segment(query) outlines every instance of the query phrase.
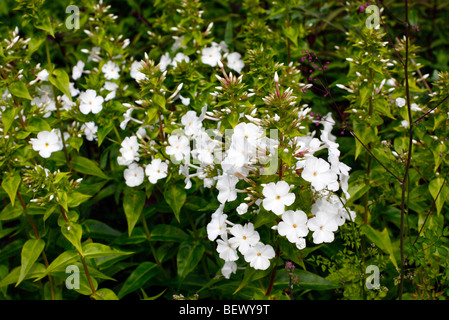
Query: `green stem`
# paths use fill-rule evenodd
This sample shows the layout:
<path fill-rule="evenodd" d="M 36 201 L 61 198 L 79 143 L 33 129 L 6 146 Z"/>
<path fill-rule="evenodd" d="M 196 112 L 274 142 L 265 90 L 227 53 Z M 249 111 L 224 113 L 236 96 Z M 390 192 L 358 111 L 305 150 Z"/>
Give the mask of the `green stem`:
<path fill-rule="evenodd" d="M 40 239 L 40 235 L 33 221 L 26 211 L 27 209 L 22 197 L 19 191 L 17 191 L 17 195 L 18 197 L 25 214 L 27 217 L 32 227 L 34 233 L 36 237 L 36 239 Z M 48 277 L 50 289 L 51 299 L 55 301 L 54 285 L 51 277 L 48 273 Z M 44 251 L 42 251 L 42 256 L 46 267 L 47 269 L 49 265 L 47 257 Z"/>
<path fill-rule="evenodd" d="M 163 267 L 161 262 L 158 258 L 156 251 L 150 239 L 151 237 L 147 223 L 143 213 L 141 213 L 141 218 L 143 226 L 146 236 L 146 238 L 149 244 L 150 248 L 151 251 L 156 263 L 161 270 L 165 278 L 168 279 L 168 275 L 166 271 Z"/>
<path fill-rule="evenodd" d="M 88 282 L 92 292 L 92 295 L 95 294 L 96 290 L 95 289 L 92 280 L 90 276 L 86 262 L 84 256 L 80 253 L 79 252 L 81 259 L 85 272 L 86 276 L 88 280 Z"/>
<path fill-rule="evenodd" d="M 400 280 L 398 294 L 398 299 L 402 300 L 404 281 L 405 264 L 404 249 L 404 222 L 406 198 L 406 193 L 409 177 L 409 172 L 411 160 L 412 153 L 413 139 L 413 124 L 411 111 L 410 94 L 408 74 L 408 66 L 409 44 L 408 46 L 410 28 L 408 16 L 408 0 L 405 0 L 405 12 L 406 34 L 405 57 L 404 66 L 405 82 L 406 96 L 409 127 L 409 145 L 406 164 L 402 187 L 401 202 L 400 237 L 400 253 L 401 257 Z"/>
<path fill-rule="evenodd" d="M 52 74 L 53 72 L 53 66 L 51 62 L 49 47 L 48 42 L 50 41 L 45 41 L 46 47 L 47 62 L 48 62 L 49 73 Z"/>

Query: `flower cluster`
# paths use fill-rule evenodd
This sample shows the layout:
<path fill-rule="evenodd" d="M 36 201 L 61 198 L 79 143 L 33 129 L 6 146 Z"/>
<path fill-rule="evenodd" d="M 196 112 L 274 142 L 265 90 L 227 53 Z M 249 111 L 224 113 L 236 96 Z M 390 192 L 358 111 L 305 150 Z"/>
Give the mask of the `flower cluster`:
<path fill-rule="evenodd" d="M 162 129 L 166 122 L 161 114 L 150 126 L 142 122 L 135 135 L 124 138 L 117 161 L 120 165 L 128 166 L 124 173 L 126 184 L 131 187 L 142 185 L 146 177 L 151 184 L 155 184 L 169 175 L 180 176 L 184 181 L 186 190 L 192 188 L 192 178 L 202 182 L 203 187 L 214 189 L 220 206 L 212 215 L 206 229 L 209 240 L 216 242 L 217 255 L 224 261 L 222 272 L 226 278 L 237 271 L 239 256 L 254 269 L 267 270 L 276 253 L 270 240 L 262 237 L 252 221 L 262 211 L 273 214 L 271 228 L 294 245 L 300 250 L 306 247 L 307 236 L 311 233 L 314 244 L 333 241 L 335 233 L 342 224 L 355 218 L 355 213 L 346 208 L 345 199 L 349 198 L 348 183 L 350 168 L 339 160 L 340 152 L 336 137 L 331 133 L 334 123 L 330 114 L 319 119 L 323 127 L 318 138 L 316 131 L 305 134 L 298 134 L 299 130 L 306 130 L 305 124 L 316 120 L 307 105 L 295 107 L 297 100 L 291 87 L 280 93 L 279 77 L 276 72 L 274 79 L 275 90 L 261 99 L 268 111 L 263 114 L 256 108 L 242 107 L 234 126 L 222 128 L 224 122 L 237 111 L 236 107 L 212 108 L 218 101 L 212 100 L 202 106 L 201 111 L 187 110 L 179 115 L 178 121 L 171 120 L 172 129 L 166 137 Z M 157 66 L 147 58 L 131 66 L 132 77 L 143 87 L 151 82 L 150 78 L 156 71 L 159 86 L 166 78 L 169 66 L 178 67 L 172 62 L 199 63 L 220 69 L 224 77 L 216 75 L 221 85 L 210 95 L 218 100 L 238 96 L 244 101 L 254 96 L 255 90 L 251 89 L 245 90 L 244 75 L 236 76 L 226 72 L 222 59 L 222 52 L 226 52 L 228 46 L 223 42 L 204 48 L 197 59 L 177 54 L 172 61 L 169 53 L 165 53 Z M 298 192 L 309 188 L 315 200 L 308 214 L 302 209 L 297 197 Z M 240 73 L 244 65 L 240 55 L 229 53 L 227 67 Z M 296 134 L 287 134 L 274 125 L 283 121 L 283 117 L 289 119 Z M 181 98 L 181 102 L 185 107 L 189 106 L 181 95 L 183 84 L 179 84 L 166 102 Z M 126 127 L 133 111 L 140 109 L 127 104 L 129 112 L 124 116 L 126 122 L 122 128 Z M 235 211 L 225 212 L 227 204 L 238 202 Z M 284 109 L 271 115 L 272 107 L 282 105 Z M 159 133 L 150 138 L 142 128 Z M 146 100 L 135 101 L 143 107 L 150 106 Z M 238 223 L 232 219 L 241 219 L 246 222 Z M 162 88 L 158 91 L 165 93 L 168 89 Z M 150 91 L 156 96 L 155 86 Z M 321 156 L 327 153 L 327 160 Z M 162 145 L 159 149 L 154 145 Z M 243 202 L 239 194 L 244 196 Z"/>

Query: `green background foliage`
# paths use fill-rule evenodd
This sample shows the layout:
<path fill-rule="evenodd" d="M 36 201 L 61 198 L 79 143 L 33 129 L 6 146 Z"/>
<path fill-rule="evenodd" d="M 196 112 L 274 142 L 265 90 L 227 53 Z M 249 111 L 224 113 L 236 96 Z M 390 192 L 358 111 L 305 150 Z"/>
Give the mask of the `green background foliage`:
<path fill-rule="evenodd" d="M 361 1 L 201 1 L 108 1 L 110 12 L 118 16 L 116 21 L 96 10 L 94 0 L 79 0 L 81 30 L 68 30 L 64 25 L 70 1 L 4 0 L 0 3 L 0 34 L 6 39 L 17 25 L 22 38 L 31 38 L 27 49 L 10 55 L 3 41 L 0 46 L 1 65 L 12 64 L 14 70 L 1 70 L 0 93 L 7 88 L 13 97 L 13 103 L 2 110 L 0 149 L 1 182 L 0 197 L 0 299 L 12 300 L 27 299 L 222 299 L 395 299 L 447 299 L 449 294 L 448 201 L 448 103 L 444 100 L 449 93 L 448 27 L 449 5 L 435 1 L 418 1 L 408 7 L 409 47 L 405 46 L 406 27 L 404 3 L 395 1 L 382 1 L 384 32 L 375 32 L 365 27 L 367 14 L 360 11 Z M 172 35 L 184 35 L 185 55 L 192 55 L 212 41 L 225 41 L 232 50 L 242 53 L 246 66 L 243 72 L 256 90 L 267 91 L 275 71 L 282 70 L 288 84 L 300 81 L 314 84 L 301 98 L 318 115 L 332 114 L 343 161 L 352 167 L 347 206 L 357 213 L 356 221 L 343 226 L 332 244 L 310 245 L 301 251 L 284 239 L 278 238 L 280 252 L 268 270 L 241 269 L 228 280 L 221 275 L 221 264 L 213 242 L 207 239 L 206 226 L 217 207 L 216 190 L 205 189 L 198 180 L 192 179 L 192 188 L 185 190 L 183 181 L 173 174 L 162 184 L 136 188 L 127 187 L 123 178 L 123 168 L 116 164 L 121 142 L 128 134 L 119 128 L 124 110 L 122 103 L 152 96 L 153 102 L 143 122 L 155 124 L 159 113 L 166 117 L 165 134 L 175 129 L 169 123 L 188 108 L 178 105 L 174 111 L 161 95 L 151 93 L 150 88 L 160 89 L 156 74 L 141 88 L 123 72 L 117 96 L 96 120 L 98 127 L 98 141 L 86 141 L 74 134 L 66 141 L 68 147 L 47 159 L 39 158 L 29 145 L 29 139 L 44 130 L 67 127 L 72 121 L 87 122 L 88 116 L 63 111 L 56 117 L 42 119 L 30 102 L 36 93 L 27 84 L 36 77 L 36 63 L 44 64 L 51 74 L 49 80 L 58 94 L 68 93 L 71 70 L 78 60 L 87 58 L 81 49 L 98 46 L 110 56 L 123 55 L 123 60 L 135 57 L 138 61 L 147 53 L 150 60 L 157 61 L 173 44 Z M 191 109 L 199 112 L 218 82 L 209 67 L 180 63 L 167 80 L 168 88 L 182 82 L 192 100 Z M 412 112 L 413 132 L 400 124 L 409 117 L 407 106 L 398 109 L 394 99 L 407 96 L 423 110 Z M 379 266 L 381 288 L 369 291 L 365 285 L 368 265 Z M 79 266 L 81 288 L 69 291 L 65 284 L 68 265 Z M 103 85 L 97 73 L 83 77 L 82 88 L 99 90 Z M 396 79 L 394 90 L 378 92 L 381 80 Z M 256 227 L 274 222 L 262 209 L 255 222 Z M 310 65 L 302 60 L 306 49 L 318 57 Z M 325 69 L 309 74 L 312 64 L 330 62 Z M 236 104 L 231 94 L 217 109 Z M 294 63 L 302 73 L 289 75 L 289 63 Z M 234 127 L 236 119 L 230 114 L 223 126 Z M 97 38 L 87 38 L 84 28 L 97 33 Z M 212 36 L 206 37 L 203 32 L 213 22 Z M 297 266 L 293 271 L 284 269 L 288 260 Z M 408 57 L 408 75 L 404 71 L 402 61 Z M 130 39 L 129 47 L 121 48 L 122 39 Z M 237 87 L 233 93 L 237 97 L 246 89 Z M 226 205 L 226 211 L 233 211 L 238 204 Z M 160 133 L 155 129 L 149 136 L 156 139 Z M 19 113 L 27 116 L 26 124 L 20 121 Z M 37 163 L 50 171 L 33 168 Z M 335 84 L 344 84 L 350 91 L 339 88 Z M 204 93 L 193 99 L 196 91 Z M 24 78 L 17 77 L 21 68 Z M 38 204 L 29 200 L 41 199 Z"/>

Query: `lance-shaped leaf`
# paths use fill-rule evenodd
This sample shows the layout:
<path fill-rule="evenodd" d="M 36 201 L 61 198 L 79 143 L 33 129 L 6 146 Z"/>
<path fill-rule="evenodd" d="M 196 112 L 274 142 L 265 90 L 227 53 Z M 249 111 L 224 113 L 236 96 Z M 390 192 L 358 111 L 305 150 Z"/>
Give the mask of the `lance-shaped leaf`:
<path fill-rule="evenodd" d="M 12 175 L 8 176 L 5 180 L 3 180 L 1 185 L 2 187 L 7 193 L 11 201 L 12 206 L 14 206 L 17 191 L 21 182 L 21 180 L 20 173 L 16 171 Z"/>
<path fill-rule="evenodd" d="M 164 197 L 166 201 L 172 209 L 174 213 L 177 220 L 180 221 L 179 218 L 180 213 L 181 209 L 185 202 L 186 198 L 186 193 L 182 186 L 176 184 L 172 184 L 168 186 L 164 192 Z"/>
<path fill-rule="evenodd" d="M 24 280 L 31 268 L 38 258 L 42 252 L 45 246 L 45 241 L 41 239 L 31 239 L 24 243 L 21 254 L 21 267 L 19 277 L 17 282 L 16 287 Z"/>
<path fill-rule="evenodd" d="M 141 214 L 145 204 L 146 199 L 146 195 L 144 191 L 140 190 L 134 190 L 125 193 L 123 201 L 123 207 L 126 217 L 128 225 L 128 235 L 130 236 Z"/>
<path fill-rule="evenodd" d="M 126 295 L 140 288 L 150 279 L 159 273 L 160 270 L 158 269 L 156 264 L 152 262 L 147 261 L 140 264 L 131 274 L 125 281 L 123 285 L 118 294 L 118 296 L 120 299 Z"/>

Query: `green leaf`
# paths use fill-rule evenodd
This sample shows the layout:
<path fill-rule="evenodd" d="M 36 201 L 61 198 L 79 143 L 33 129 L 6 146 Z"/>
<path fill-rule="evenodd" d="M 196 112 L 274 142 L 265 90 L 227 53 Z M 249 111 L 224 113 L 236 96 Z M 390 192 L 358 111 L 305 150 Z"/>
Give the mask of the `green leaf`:
<path fill-rule="evenodd" d="M 123 201 L 123 206 L 127 221 L 128 227 L 128 234 L 130 237 L 132 232 L 141 214 L 145 204 L 146 199 L 146 195 L 144 191 L 140 190 L 132 190 L 125 193 Z"/>
<path fill-rule="evenodd" d="M 44 277 L 53 271 L 58 269 L 67 267 L 68 265 L 73 263 L 79 260 L 79 255 L 77 251 L 75 250 L 70 250 L 62 253 L 49 265 L 44 274 L 41 275 L 37 280 L 38 280 Z"/>
<path fill-rule="evenodd" d="M 83 254 L 83 250 L 81 244 L 82 233 L 82 229 L 81 225 L 74 223 L 70 223 L 61 226 L 61 232 L 68 241 L 77 249 L 79 253 Z"/>
<path fill-rule="evenodd" d="M 297 269 L 292 272 L 298 280 L 299 286 L 304 289 L 317 290 L 330 290 L 335 289 L 340 287 L 340 284 L 334 282 L 312 273 L 301 269 Z"/>
<path fill-rule="evenodd" d="M 229 19 L 226 24 L 224 39 L 225 42 L 229 44 L 230 43 L 232 42 L 233 36 L 233 26 L 232 19 Z"/>
<path fill-rule="evenodd" d="M 7 203 L 9 204 L 0 212 L 0 221 L 3 221 L 12 220 L 22 215 L 23 211 L 23 209 L 21 206 L 17 205 L 13 207 L 12 207 L 11 203 Z"/>
<path fill-rule="evenodd" d="M 165 189 L 164 193 L 164 197 L 166 201 L 172 209 L 178 222 L 180 221 L 179 217 L 182 206 L 183 206 L 186 199 L 186 194 L 185 189 L 181 186 L 177 184 L 171 184 Z"/>
<path fill-rule="evenodd" d="M 40 263 L 34 263 L 33 265 L 23 280 L 26 280 L 34 278 L 42 278 L 42 274 L 46 273 L 45 272 L 45 265 Z M 21 267 L 16 267 L 5 277 L 0 281 L 0 288 L 17 282 L 19 278 L 20 274 Z"/>
<path fill-rule="evenodd" d="M 8 88 L 9 92 L 13 95 L 17 97 L 26 99 L 31 100 L 33 100 L 32 99 L 26 86 L 23 82 L 18 81 L 11 83 L 11 84 Z"/>
<path fill-rule="evenodd" d="M 435 202 L 435 206 L 437 210 L 437 214 L 439 215 L 442 209 L 444 204 L 449 198 L 449 189 L 446 183 L 443 187 L 444 180 L 442 177 L 438 177 L 430 182 L 428 187 L 431 194 Z"/>
<path fill-rule="evenodd" d="M 240 283 L 236 290 L 233 292 L 233 296 L 234 295 L 247 285 L 252 279 L 255 274 L 256 274 L 257 270 L 253 268 L 248 268 L 248 266 L 245 270 L 244 274 L 243 279 Z"/>
<path fill-rule="evenodd" d="M 162 241 L 177 242 L 181 242 L 185 241 L 189 239 L 189 236 L 181 229 L 177 227 L 170 225 L 162 224 L 158 224 L 150 230 L 150 236 L 149 240 L 154 241 Z"/>
<path fill-rule="evenodd" d="M 154 296 L 150 297 L 149 298 L 143 289 L 141 289 L 141 291 L 144 296 L 145 297 L 141 300 L 155 300 L 164 294 L 167 290 L 167 288 L 165 289 L 160 293 Z"/>
<path fill-rule="evenodd" d="M 367 238 L 386 253 L 390 255 L 390 259 L 396 268 L 399 268 L 394 254 L 393 246 L 390 239 L 387 228 L 386 228 L 381 232 L 374 229 L 368 225 L 361 225 L 361 232 L 367 236 Z"/>
<path fill-rule="evenodd" d="M 147 261 L 140 264 L 131 274 L 125 281 L 123 285 L 118 294 L 118 296 L 120 299 L 130 293 L 135 291 L 144 286 L 147 281 L 159 273 L 160 270 L 158 269 L 156 264 L 152 262 Z"/>
<path fill-rule="evenodd" d="M 298 28 L 289 26 L 289 27 L 283 29 L 283 34 L 295 45 L 293 46 L 298 46 L 298 42 L 297 42 L 299 34 L 299 30 Z"/>
<path fill-rule="evenodd" d="M 70 192 L 67 197 L 67 204 L 69 208 L 77 207 L 82 203 L 88 200 L 91 196 L 89 195 L 83 194 L 79 192 L 75 191 L 71 192 Z"/>
<path fill-rule="evenodd" d="M 7 193 L 10 199 L 12 207 L 14 205 L 17 192 L 17 191 L 21 182 L 20 172 L 16 171 L 11 175 L 10 175 L 6 178 L 3 180 L 1 185 L 2 187 Z"/>
<path fill-rule="evenodd" d="M 180 244 L 177 256 L 177 269 L 178 275 L 180 279 L 184 279 L 190 272 L 192 272 L 199 262 L 200 262 L 206 248 L 201 244 L 197 243 L 193 243 L 189 240 Z"/>
<path fill-rule="evenodd" d="M 155 94 L 153 98 L 153 102 L 162 109 L 166 110 L 165 109 L 166 100 L 165 97 L 159 94 Z"/>
<path fill-rule="evenodd" d="M 88 219 L 83 221 L 82 225 L 87 237 L 92 237 L 95 239 L 99 238 L 100 239 L 111 240 L 115 238 L 116 238 L 122 234 L 123 233 L 111 227 L 105 223 L 97 220 L 92 219 Z"/>
<path fill-rule="evenodd" d="M 4 127 L 3 131 L 4 130 L 3 134 L 6 135 L 8 131 L 15 119 L 20 109 L 15 107 L 10 106 L 5 109 L 5 111 L 2 111 L 2 113 L 1 117 Z"/>
<path fill-rule="evenodd" d="M 48 77 L 49 81 L 64 94 L 71 100 L 72 100 L 72 96 L 71 96 L 69 83 L 70 81 L 69 77 L 65 70 L 61 69 L 55 69 L 52 74 Z"/>
<path fill-rule="evenodd" d="M 107 288 L 104 288 L 97 290 L 91 297 L 96 300 L 119 300 L 116 294 L 111 290 Z"/>
<path fill-rule="evenodd" d="M 26 128 L 26 130 L 33 133 L 37 133 L 43 131 L 51 131 L 52 129 L 48 123 L 44 119 L 33 117 L 28 122 Z"/>
<path fill-rule="evenodd" d="M 17 282 L 15 286 L 17 287 L 25 278 L 29 271 L 40 255 L 43 250 L 45 246 L 45 241 L 41 239 L 29 239 L 24 245 L 22 249 L 21 258 L 21 267 L 19 277 Z"/>
<path fill-rule="evenodd" d="M 93 258 L 109 256 L 118 256 L 129 255 L 133 253 L 131 252 L 127 252 L 119 250 L 116 249 L 103 244 L 97 243 L 88 243 L 84 245 L 83 246 L 83 256 L 86 258 Z"/>
<path fill-rule="evenodd" d="M 46 18 L 42 19 L 39 23 L 34 26 L 39 29 L 40 29 L 45 31 L 54 38 L 55 38 L 54 29 L 51 21 L 47 15 Z"/>
<path fill-rule="evenodd" d="M 91 160 L 81 156 L 75 156 L 73 160 L 72 169 L 78 172 L 99 177 L 107 180 L 112 179 L 106 175 L 105 174 L 98 166 L 95 162 Z"/>
<path fill-rule="evenodd" d="M 73 289 L 77 292 L 83 295 L 88 295 L 88 296 L 92 295 L 92 290 L 89 281 L 85 272 L 84 268 L 80 268 L 79 271 L 80 281 L 80 285 L 79 289 L 75 288 Z M 96 291 L 98 287 L 98 283 L 96 279 L 90 275 L 90 278 L 95 291 Z"/>

